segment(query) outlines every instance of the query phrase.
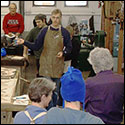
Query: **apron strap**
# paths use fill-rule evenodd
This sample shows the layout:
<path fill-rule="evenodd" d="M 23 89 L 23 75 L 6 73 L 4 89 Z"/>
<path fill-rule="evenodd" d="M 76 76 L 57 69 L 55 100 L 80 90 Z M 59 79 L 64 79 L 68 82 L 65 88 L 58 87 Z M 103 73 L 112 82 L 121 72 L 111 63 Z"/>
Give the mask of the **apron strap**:
<path fill-rule="evenodd" d="M 29 118 L 31 122 L 35 122 L 36 119 L 41 117 L 47 113 L 45 112 L 43 112 L 39 114 L 33 118 L 31 117 L 28 111 L 24 111 L 24 112 L 28 118 Z"/>

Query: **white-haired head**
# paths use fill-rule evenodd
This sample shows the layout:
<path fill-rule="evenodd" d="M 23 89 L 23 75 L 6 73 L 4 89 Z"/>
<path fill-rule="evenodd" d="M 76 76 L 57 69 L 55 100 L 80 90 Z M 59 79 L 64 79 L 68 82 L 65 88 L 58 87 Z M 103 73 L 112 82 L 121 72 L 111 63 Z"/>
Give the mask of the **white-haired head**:
<path fill-rule="evenodd" d="M 93 69 L 95 72 L 96 73 L 98 73 L 102 71 L 111 70 L 113 67 L 113 58 L 110 52 L 107 48 L 102 48 L 96 47 L 95 49 L 90 52 L 88 60 L 91 65 L 92 65 Z"/>

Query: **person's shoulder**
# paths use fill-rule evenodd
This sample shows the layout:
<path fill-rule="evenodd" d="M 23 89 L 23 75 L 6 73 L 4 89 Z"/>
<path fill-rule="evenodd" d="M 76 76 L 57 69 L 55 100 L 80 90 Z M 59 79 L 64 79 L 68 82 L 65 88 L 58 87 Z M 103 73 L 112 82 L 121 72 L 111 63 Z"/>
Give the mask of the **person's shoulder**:
<path fill-rule="evenodd" d="M 88 77 L 85 81 L 86 84 L 90 84 L 94 82 L 96 78 L 96 76 L 92 76 L 94 77 Z"/>
<path fill-rule="evenodd" d="M 62 109 L 60 108 L 54 107 L 50 109 L 47 113 L 47 115 L 50 115 L 48 116 L 53 117 L 53 113 L 54 115 L 55 113 L 58 118 L 62 113 Z"/>
<path fill-rule="evenodd" d="M 70 32 L 69 34 L 68 30 L 63 27 L 61 27 L 62 35 L 65 37 L 70 37 Z"/>
<path fill-rule="evenodd" d="M 61 109 L 57 108 L 58 107 L 54 107 L 52 108 L 48 111 L 47 112 L 47 113 L 44 118 L 42 122 L 42 124 L 58 124 L 56 123 L 61 124 L 62 122 L 62 117 L 63 119 Z"/>
<path fill-rule="evenodd" d="M 20 117 L 20 116 L 24 115 L 24 111 L 19 111 L 21 112 L 17 112 L 15 116 L 16 117 Z"/>
<path fill-rule="evenodd" d="M 22 14 L 18 13 L 15 14 L 18 16 L 23 17 Z"/>
<path fill-rule="evenodd" d="M 16 15 L 21 15 L 22 16 L 20 13 L 16 13 Z"/>
<path fill-rule="evenodd" d="M 30 35 L 34 34 L 37 30 L 37 27 L 33 27 L 35 28 L 32 28 L 29 32 Z"/>
<path fill-rule="evenodd" d="M 38 28 L 39 27 L 34 27 L 29 31 L 36 31 Z"/>
<path fill-rule="evenodd" d="M 121 79 L 124 79 L 124 75 L 116 73 L 113 73 L 113 75 Z"/>
<path fill-rule="evenodd" d="M 24 111 L 21 111 L 17 113 L 16 114 L 14 118 L 14 122 L 18 121 L 20 119 L 24 119 L 25 116 Z"/>
<path fill-rule="evenodd" d="M 9 15 L 10 17 L 10 13 L 9 13 L 5 15 L 4 18 L 8 17 Z"/>
<path fill-rule="evenodd" d="M 45 31 L 46 30 L 48 30 L 48 26 L 45 26 L 41 29 Z"/>
<path fill-rule="evenodd" d="M 92 76 L 94 77 L 89 77 L 85 80 L 87 81 L 90 81 L 96 78 L 96 76 Z"/>
<path fill-rule="evenodd" d="M 40 32 L 43 34 L 45 34 L 47 32 L 48 28 L 47 26 L 45 27 L 43 27 Z"/>
<path fill-rule="evenodd" d="M 62 111 L 62 109 L 57 107 L 55 107 L 51 108 L 48 112 L 58 112 Z"/>
<path fill-rule="evenodd" d="M 63 27 L 61 27 L 62 31 L 66 33 L 69 33 L 67 29 Z"/>
<path fill-rule="evenodd" d="M 104 123 L 100 118 L 93 115 L 88 112 L 84 112 L 84 121 L 85 119 L 86 123 L 89 123 L 92 124 L 90 123 L 95 124 L 104 124 Z"/>

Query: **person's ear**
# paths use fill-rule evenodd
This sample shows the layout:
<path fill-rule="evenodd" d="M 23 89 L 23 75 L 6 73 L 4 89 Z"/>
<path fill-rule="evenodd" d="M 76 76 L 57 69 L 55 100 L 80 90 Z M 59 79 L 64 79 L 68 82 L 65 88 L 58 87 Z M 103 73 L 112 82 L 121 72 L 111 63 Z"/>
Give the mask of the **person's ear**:
<path fill-rule="evenodd" d="M 41 100 L 44 100 L 42 101 L 46 100 L 46 95 L 42 95 Z"/>

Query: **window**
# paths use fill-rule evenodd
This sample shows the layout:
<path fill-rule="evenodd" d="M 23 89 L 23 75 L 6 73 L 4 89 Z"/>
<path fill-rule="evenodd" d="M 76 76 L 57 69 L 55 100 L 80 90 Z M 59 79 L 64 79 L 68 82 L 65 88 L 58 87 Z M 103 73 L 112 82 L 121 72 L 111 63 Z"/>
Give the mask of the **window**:
<path fill-rule="evenodd" d="M 68 7 L 72 6 L 73 7 L 74 6 L 79 7 L 83 7 L 87 6 L 88 2 L 86 1 L 65 1 L 65 6 L 69 6 Z"/>
<path fill-rule="evenodd" d="M 4 7 L 8 7 L 9 5 L 9 1 L 1 1 L 1 6 Z"/>
<path fill-rule="evenodd" d="M 33 1 L 33 5 L 36 6 L 55 6 L 55 1 Z"/>

